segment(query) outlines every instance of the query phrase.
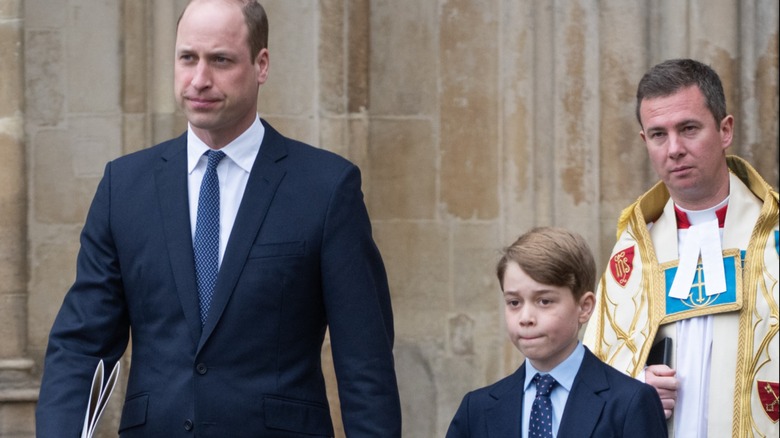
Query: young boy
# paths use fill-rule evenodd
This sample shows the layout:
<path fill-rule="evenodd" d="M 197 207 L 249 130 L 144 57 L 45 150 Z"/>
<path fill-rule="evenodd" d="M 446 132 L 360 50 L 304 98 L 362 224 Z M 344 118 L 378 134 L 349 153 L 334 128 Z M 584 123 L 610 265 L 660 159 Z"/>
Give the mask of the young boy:
<path fill-rule="evenodd" d="M 515 373 L 487 387 L 470 392 L 464 398 L 449 427 L 446 438 L 467 437 L 605 437 L 609 436 L 652 437 L 667 437 L 667 428 L 663 409 L 656 389 L 623 374 L 600 361 L 578 341 L 578 332 L 594 311 L 596 271 L 594 259 L 586 242 L 580 235 L 558 228 L 535 228 L 523 235 L 505 251 L 496 268 L 505 301 L 505 316 L 509 338 L 527 359 Z"/>

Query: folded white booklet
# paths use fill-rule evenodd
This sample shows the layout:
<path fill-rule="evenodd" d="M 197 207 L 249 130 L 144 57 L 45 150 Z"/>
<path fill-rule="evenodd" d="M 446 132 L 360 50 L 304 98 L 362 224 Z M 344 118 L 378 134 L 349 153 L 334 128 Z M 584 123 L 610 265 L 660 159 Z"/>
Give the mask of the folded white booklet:
<path fill-rule="evenodd" d="M 120 369 L 120 363 L 118 360 L 104 386 L 103 384 L 104 364 L 100 359 L 94 374 L 89 397 L 81 438 L 92 438 L 97 426 L 100 417 L 112 393 L 117 381 Z"/>

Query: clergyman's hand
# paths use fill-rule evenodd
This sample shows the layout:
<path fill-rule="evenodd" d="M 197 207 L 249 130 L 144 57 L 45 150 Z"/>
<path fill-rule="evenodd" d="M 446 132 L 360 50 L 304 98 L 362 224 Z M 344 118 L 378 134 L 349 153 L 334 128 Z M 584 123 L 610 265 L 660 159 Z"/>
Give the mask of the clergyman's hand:
<path fill-rule="evenodd" d="M 665 365 L 651 365 L 646 368 L 645 373 L 645 382 L 654 387 L 657 391 L 661 400 L 665 415 L 668 420 L 671 416 L 676 405 L 678 381 L 675 376 L 676 371 Z"/>

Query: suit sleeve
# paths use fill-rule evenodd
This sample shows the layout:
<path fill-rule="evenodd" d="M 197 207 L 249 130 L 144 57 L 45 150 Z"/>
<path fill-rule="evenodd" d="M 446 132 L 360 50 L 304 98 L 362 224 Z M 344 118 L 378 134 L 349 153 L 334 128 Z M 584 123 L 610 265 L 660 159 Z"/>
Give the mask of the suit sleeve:
<path fill-rule="evenodd" d="M 652 386 L 643 383 L 640 389 L 632 399 L 627 409 L 626 419 L 623 430 L 623 436 L 654 438 L 668 436 L 667 425 L 662 405 L 656 390 Z"/>
<path fill-rule="evenodd" d="M 371 225 L 363 199 L 359 169 L 350 164 L 341 176 L 332 195 L 326 215 L 321 255 L 322 285 L 344 425 L 347 436 L 368 436 L 401 437 L 401 412 L 392 350 L 394 338 L 393 317 L 386 274 L 381 257 L 372 237 Z"/>
<path fill-rule="evenodd" d="M 469 418 L 468 409 L 470 397 L 470 394 L 466 394 L 463 399 L 450 424 L 446 434 L 446 438 L 466 438 L 470 436 L 469 429 Z"/>
<path fill-rule="evenodd" d="M 99 185 L 88 214 L 80 239 L 81 246 L 77 258 L 76 280 L 66 295 L 50 333 L 45 359 L 39 399 L 36 411 L 36 433 L 38 437 L 53 437 L 80 436 L 92 378 L 98 361 L 103 358 L 110 370 L 126 349 L 129 336 L 129 327 L 126 307 L 124 303 L 120 271 L 110 229 L 110 163 Z"/>

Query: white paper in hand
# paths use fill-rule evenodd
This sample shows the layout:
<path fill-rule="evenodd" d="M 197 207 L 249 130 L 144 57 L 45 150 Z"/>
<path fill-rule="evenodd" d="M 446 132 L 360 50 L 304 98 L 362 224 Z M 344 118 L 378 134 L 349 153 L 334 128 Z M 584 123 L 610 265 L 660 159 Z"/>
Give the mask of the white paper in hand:
<path fill-rule="evenodd" d="M 120 368 L 120 361 L 116 363 L 104 386 L 103 387 L 104 363 L 100 360 L 94 374 L 87 406 L 81 438 L 92 438 L 97 426 L 100 417 L 112 393 L 117 381 Z"/>

